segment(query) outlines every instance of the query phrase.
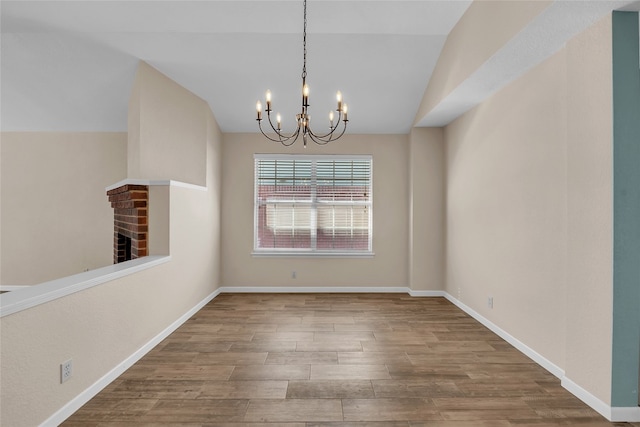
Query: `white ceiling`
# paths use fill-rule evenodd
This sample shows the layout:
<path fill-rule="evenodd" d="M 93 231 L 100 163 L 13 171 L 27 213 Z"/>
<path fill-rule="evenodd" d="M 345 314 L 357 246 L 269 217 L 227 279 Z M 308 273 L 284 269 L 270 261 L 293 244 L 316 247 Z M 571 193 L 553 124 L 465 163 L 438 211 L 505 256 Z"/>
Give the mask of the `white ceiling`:
<path fill-rule="evenodd" d="M 299 107 L 302 64 L 302 1 L 224 1 L 2 1 L 2 130 L 126 130 L 127 103 L 138 59 L 143 60 L 207 101 L 224 132 L 256 132 L 255 103 L 269 88 L 273 93 L 273 105 L 291 125 Z M 311 90 L 311 115 L 324 118 L 335 105 L 335 91 L 341 90 L 350 108 L 350 133 L 401 133 L 409 130 L 446 36 L 469 5 L 470 1 L 342 1 L 308 0 L 308 80 Z"/>
<path fill-rule="evenodd" d="M 143 60 L 207 101 L 224 132 L 256 132 L 255 103 L 269 88 L 273 93 L 273 108 L 283 114 L 284 127 L 290 127 L 299 108 L 302 60 L 302 0 L 104 1 L 31 1 L 0 1 L 1 25 L 1 125 L 3 131 L 37 130 L 70 131 L 126 131 L 128 99 L 138 61 Z M 322 119 L 335 107 L 335 91 L 341 90 L 349 107 L 350 133 L 408 133 L 447 35 L 472 2 L 453 0 L 308 0 L 308 80 L 311 90 L 311 114 Z M 505 83 L 540 59 L 539 51 L 531 61 L 521 61 L 500 79 Z M 597 13 L 621 6 L 636 7 L 640 2 L 613 1 L 598 9 Z M 462 96 L 465 109 L 478 100 L 457 92 L 456 103 Z M 574 8 L 558 8 L 555 17 L 574 11 L 577 4 L 594 2 L 574 2 Z M 569 36 L 552 34 L 555 47 Z M 501 85 L 491 81 L 491 91 Z M 445 104 L 449 121 L 451 106 Z M 504 59 L 496 62 L 502 68 Z"/>

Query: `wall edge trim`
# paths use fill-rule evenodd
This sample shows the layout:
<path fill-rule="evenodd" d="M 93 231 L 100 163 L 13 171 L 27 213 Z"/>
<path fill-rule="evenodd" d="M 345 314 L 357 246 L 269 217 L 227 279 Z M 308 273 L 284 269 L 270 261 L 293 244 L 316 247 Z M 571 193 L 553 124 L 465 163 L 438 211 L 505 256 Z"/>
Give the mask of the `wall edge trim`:
<path fill-rule="evenodd" d="M 221 293 L 220 287 L 202 300 L 136 351 L 117 365 L 85 390 L 79 394 L 39 425 L 43 427 L 60 424 L 68 418 L 92 398 L 95 396 L 162 341 L 178 328 L 208 303 Z"/>

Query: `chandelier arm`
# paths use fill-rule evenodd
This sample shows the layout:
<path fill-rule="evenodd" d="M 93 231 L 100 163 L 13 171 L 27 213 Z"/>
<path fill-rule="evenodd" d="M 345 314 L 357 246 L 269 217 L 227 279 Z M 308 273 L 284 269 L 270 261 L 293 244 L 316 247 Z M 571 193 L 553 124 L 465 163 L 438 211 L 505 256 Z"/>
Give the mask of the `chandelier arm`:
<path fill-rule="evenodd" d="M 312 129 L 309 128 L 309 132 L 308 130 L 309 135 L 311 135 L 314 141 L 319 140 L 323 141 L 327 140 L 331 140 L 331 135 L 334 133 L 335 129 L 328 133 L 323 135 L 319 135 L 313 132 Z"/>
<path fill-rule="evenodd" d="M 341 133 L 337 136 L 335 136 L 335 131 L 337 128 L 332 132 L 325 135 L 320 136 L 316 135 L 309 129 L 309 134 L 314 142 L 320 145 L 324 145 L 328 143 L 336 140 L 343 136 L 346 130 L 347 126 L 346 121 L 343 121 L 344 125 Z"/>
<path fill-rule="evenodd" d="M 289 140 L 293 137 L 293 135 L 286 140 L 280 142 L 282 145 L 288 147 L 294 144 L 297 140 L 299 136 L 300 132 L 300 128 L 299 127 L 295 133 L 294 131 L 295 138 L 290 142 L 286 142 Z"/>
<path fill-rule="evenodd" d="M 273 131 L 273 132 L 277 134 L 279 138 L 279 142 L 282 142 L 283 138 L 285 142 L 287 141 L 296 135 L 297 131 L 295 131 L 289 136 L 283 134 L 281 130 L 277 130 L 273 124 L 270 115 L 270 111 L 272 110 L 266 110 L 267 114 L 268 121 Z M 299 124 L 298 127 L 299 129 Z"/>
<path fill-rule="evenodd" d="M 259 127 L 259 129 L 264 136 L 268 139 L 274 142 L 280 142 L 280 141 L 271 137 L 266 133 L 264 131 L 262 128 L 261 124 L 261 120 L 258 121 Z"/>
<path fill-rule="evenodd" d="M 310 132 L 308 134 L 310 138 L 315 144 L 320 145 L 325 145 L 329 143 L 331 141 L 326 141 L 322 139 L 320 139 Z"/>
<path fill-rule="evenodd" d="M 334 139 L 330 139 L 330 141 L 336 140 L 343 136 L 346 131 L 347 125 L 347 121 L 342 121 L 344 122 L 344 126 L 342 132 Z"/>
<path fill-rule="evenodd" d="M 262 120 L 258 121 L 260 131 L 266 138 L 274 142 L 277 142 L 282 144 L 285 146 L 289 146 L 293 144 L 297 139 L 299 135 L 300 130 L 299 126 L 298 129 L 290 136 L 286 137 L 285 136 L 283 140 L 283 135 L 279 133 L 275 132 L 279 137 L 279 139 L 277 139 L 273 138 L 266 133 L 264 131 L 261 125 L 261 121 Z M 294 137 L 295 135 L 295 138 L 291 143 L 287 144 L 288 141 Z"/>
<path fill-rule="evenodd" d="M 340 122 L 344 120 L 342 120 L 342 111 L 338 110 L 338 119 L 335 126 L 329 126 L 329 132 L 323 135 L 316 135 L 316 134 L 312 132 L 314 137 L 324 139 L 328 138 L 331 140 L 333 139 L 328 137 L 330 137 L 337 129 L 338 131 L 338 126 L 340 126 Z M 345 125 L 346 127 L 346 122 Z"/>
<path fill-rule="evenodd" d="M 342 136 L 347 127 L 347 121 L 340 120 L 342 117 L 341 111 L 338 111 L 338 123 L 334 126 L 329 128 L 329 132 L 323 135 L 316 135 L 309 127 L 309 132 L 316 138 L 320 139 L 325 140 L 329 137 L 329 141 L 334 141 Z M 333 139 L 333 135 L 340 125 L 341 121 L 343 122 L 344 126 L 341 135 Z"/>

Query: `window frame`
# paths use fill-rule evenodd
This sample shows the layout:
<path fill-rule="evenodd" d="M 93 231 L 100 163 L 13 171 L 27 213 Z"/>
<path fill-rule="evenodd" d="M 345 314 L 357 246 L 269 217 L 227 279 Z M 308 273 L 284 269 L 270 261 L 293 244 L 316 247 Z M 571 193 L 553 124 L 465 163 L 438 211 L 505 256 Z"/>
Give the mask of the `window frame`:
<path fill-rule="evenodd" d="M 254 218 L 253 229 L 253 247 L 252 256 L 261 257 L 314 257 L 337 258 L 371 258 L 375 255 L 373 249 L 373 155 L 341 155 L 333 154 L 329 155 L 319 154 L 253 154 L 253 183 L 254 187 L 253 204 L 253 214 Z M 257 167 L 259 160 L 276 160 L 291 161 L 295 160 L 316 162 L 327 161 L 347 161 L 356 160 L 360 161 L 364 160 L 369 162 L 369 199 L 366 203 L 368 210 L 368 249 L 364 250 L 301 248 L 258 248 L 258 235 L 259 215 Z M 317 179 L 316 168 L 312 165 L 312 175 L 310 179 L 313 184 L 312 196 L 313 198 L 309 204 L 312 211 L 311 217 L 316 221 L 315 227 L 317 230 L 317 217 L 318 207 L 323 204 L 316 199 L 316 183 Z"/>

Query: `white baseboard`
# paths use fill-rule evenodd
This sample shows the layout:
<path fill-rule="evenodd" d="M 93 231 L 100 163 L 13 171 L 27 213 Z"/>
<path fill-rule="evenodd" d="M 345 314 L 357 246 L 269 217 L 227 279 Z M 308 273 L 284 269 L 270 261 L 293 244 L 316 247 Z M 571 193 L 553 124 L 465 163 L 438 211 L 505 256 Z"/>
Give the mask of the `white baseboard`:
<path fill-rule="evenodd" d="M 563 387 L 586 404 L 606 418 L 609 422 L 640 422 L 640 407 L 612 407 L 595 396 L 565 376 L 562 379 L 561 383 Z"/>
<path fill-rule="evenodd" d="M 443 292 L 444 296 L 455 305 L 492 331 L 533 360 L 552 374 L 560 379 L 562 387 L 564 388 L 604 417 L 611 422 L 640 422 L 640 407 L 612 407 L 607 404 L 565 376 L 564 370 L 553 363 L 481 315 L 477 312 L 447 293 Z"/>
<path fill-rule="evenodd" d="M 55 426 L 59 425 L 97 394 L 134 364 L 163 340 L 167 337 L 209 302 L 221 293 L 221 289 L 217 289 L 175 321 L 164 330 L 119 364 L 83 392 L 78 395 L 41 424 L 41 427 L 48 426 Z"/>
<path fill-rule="evenodd" d="M 533 360 L 544 368 L 558 378 L 564 378 L 564 370 L 559 367 L 505 331 L 483 316 L 449 294 L 445 293 L 446 298 L 465 312 L 513 346 Z"/>
<path fill-rule="evenodd" d="M 606 417 L 609 421 L 614 422 L 640 422 L 640 407 L 611 407 L 611 413 L 610 417 Z"/>
<path fill-rule="evenodd" d="M 611 421 L 610 417 L 612 408 L 607 404 L 565 376 L 561 379 L 561 386 L 570 392 L 579 399 L 606 418 Z"/>
<path fill-rule="evenodd" d="M 413 297 L 446 297 L 446 293 L 445 291 L 437 290 L 425 290 L 419 291 L 409 290 L 409 295 Z"/>
<path fill-rule="evenodd" d="M 377 287 L 344 287 L 340 286 L 322 287 L 311 286 L 307 287 L 266 287 L 232 286 L 224 286 L 220 288 L 221 293 L 410 293 L 410 289 L 405 286 Z"/>
<path fill-rule="evenodd" d="M 611 407 L 566 377 L 562 369 L 463 303 L 444 291 L 414 291 L 404 286 L 380 287 L 259 287 L 225 286 L 217 289 L 138 350 L 51 416 L 41 426 L 59 425 L 104 388 L 117 378 L 141 358 L 203 307 L 221 293 L 406 293 L 413 297 L 444 297 L 551 373 L 560 379 L 563 387 L 606 418 L 612 422 L 640 422 L 640 407 Z"/>

